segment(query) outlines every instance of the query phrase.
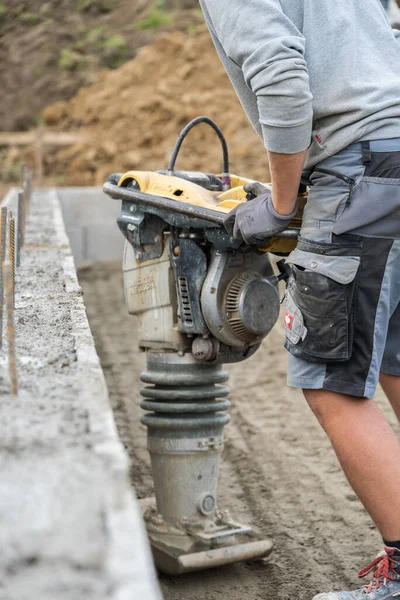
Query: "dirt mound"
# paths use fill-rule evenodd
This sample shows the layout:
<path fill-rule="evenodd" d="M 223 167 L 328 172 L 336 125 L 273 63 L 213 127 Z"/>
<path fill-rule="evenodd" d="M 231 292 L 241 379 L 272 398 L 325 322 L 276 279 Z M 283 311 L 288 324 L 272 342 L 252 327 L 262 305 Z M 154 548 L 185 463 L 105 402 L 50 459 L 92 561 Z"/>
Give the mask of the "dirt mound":
<path fill-rule="evenodd" d="M 230 147 L 232 171 L 263 179 L 268 175 L 265 152 L 261 141 L 248 123 L 206 31 L 202 30 L 189 34 L 175 32 L 163 35 L 153 44 L 141 49 L 136 58 L 115 70 L 101 73 L 98 83 L 88 88 L 81 89 L 71 101 L 57 103 L 44 110 L 44 122 L 58 131 L 79 131 L 92 137 L 90 142 L 65 149 L 54 154 L 48 153 L 46 160 L 46 173 L 53 175 L 64 175 L 65 184 L 98 185 L 103 183 L 110 173 L 134 169 L 149 170 L 165 168 L 174 142 L 181 128 L 194 117 L 205 114 L 215 119 L 223 129 Z M 183 147 L 177 167 L 216 172 L 221 171 L 221 152 L 219 143 L 212 131 L 204 126 L 190 135 Z"/>
<path fill-rule="evenodd" d="M 191 29 L 202 22 L 200 11 L 196 8 L 198 0 L 113 0 L 12 0 L 0 0 L 0 86 L 2 93 L 0 108 L 0 131 L 25 130 L 36 125 L 39 114 L 50 103 L 71 98 L 81 87 L 95 83 L 97 71 L 106 68 L 116 68 L 136 55 L 136 50 L 151 42 L 161 31 L 176 28 Z"/>

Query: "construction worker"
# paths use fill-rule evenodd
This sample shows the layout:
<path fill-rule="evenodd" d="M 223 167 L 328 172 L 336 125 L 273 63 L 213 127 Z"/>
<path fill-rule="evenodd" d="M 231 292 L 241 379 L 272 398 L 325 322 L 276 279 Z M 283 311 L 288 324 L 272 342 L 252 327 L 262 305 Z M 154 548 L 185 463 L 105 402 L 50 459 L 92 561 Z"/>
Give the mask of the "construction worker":
<path fill-rule="evenodd" d="M 384 539 L 384 552 L 359 574 L 374 573 L 370 584 L 354 592 L 321 593 L 316 598 L 326 600 L 388 599 L 400 595 L 400 445 L 394 433 L 373 399 L 379 378 L 399 420 L 400 417 L 400 46 L 378 0 L 253 0 L 200 0 L 212 39 L 250 121 L 266 146 L 273 187 L 272 194 L 259 183 L 245 187 L 255 198 L 236 207 L 226 218 L 226 228 L 239 240 L 255 245 L 285 229 L 297 211 L 297 194 L 302 173 L 310 188 L 297 249 L 287 258 L 292 267 L 286 294 L 285 345 L 289 352 L 288 385 L 302 388 L 308 403 L 328 435 L 349 482 L 371 516 Z"/>

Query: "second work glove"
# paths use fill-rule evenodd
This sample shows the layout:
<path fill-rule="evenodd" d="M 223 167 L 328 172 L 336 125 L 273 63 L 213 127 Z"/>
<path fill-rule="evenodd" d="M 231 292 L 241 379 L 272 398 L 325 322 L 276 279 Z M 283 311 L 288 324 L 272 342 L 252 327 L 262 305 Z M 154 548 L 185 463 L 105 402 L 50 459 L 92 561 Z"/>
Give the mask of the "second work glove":
<path fill-rule="evenodd" d="M 229 235 L 233 236 L 234 240 L 242 240 L 248 245 L 258 245 L 270 238 L 286 229 L 293 218 L 296 214 L 298 209 L 297 202 L 292 213 L 288 215 L 282 215 L 276 212 L 272 202 L 272 194 L 270 190 L 258 182 L 255 182 L 244 185 L 244 189 L 248 195 L 255 196 L 253 199 L 239 204 L 225 216 L 224 225 Z"/>

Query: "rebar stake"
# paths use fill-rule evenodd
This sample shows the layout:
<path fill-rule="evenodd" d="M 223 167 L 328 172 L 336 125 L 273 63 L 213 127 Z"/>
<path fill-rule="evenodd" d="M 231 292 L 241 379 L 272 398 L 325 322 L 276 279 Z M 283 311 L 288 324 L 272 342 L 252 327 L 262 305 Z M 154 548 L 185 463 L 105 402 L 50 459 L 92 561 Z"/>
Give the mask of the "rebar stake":
<path fill-rule="evenodd" d="M 32 190 L 32 172 L 31 170 L 27 168 L 26 171 L 26 182 L 27 196 L 28 204 L 29 204 L 31 200 Z"/>
<path fill-rule="evenodd" d="M 1 210 L 1 238 L 0 255 L 0 259 L 1 263 L 5 260 L 6 254 L 6 250 L 7 228 L 7 219 L 8 211 L 7 207 L 2 207 Z"/>
<path fill-rule="evenodd" d="M 22 230 L 21 246 L 23 247 L 25 243 L 25 232 L 26 226 L 27 206 L 27 196 L 26 189 L 23 190 L 22 201 L 22 217 L 21 232 Z"/>
<path fill-rule="evenodd" d="M 23 219 L 22 215 L 23 211 L 23 193 L 21 190 L 18 194 L 17 217 L 17 238 L 16 261 L 16 266 L 19 267 L 20 265 L 20 260 L 21 248 L 23 244 L 23 223 L 22 219 Z"/>
<path fill-rule="evenodd" d="M 9 359 L 9 369 L 10 377 L 11 393 L 15 398 L 18 393 L 17 368 L 16 363 L 15 333 L 14 322 L 14 310 L 12 292 L 12 273 L 10 261 L 6 260 L 3 264 L 3 275 L 5 284 L 6 296 L 7 320 L 8 349 Z"/>
<path fill-rule="evenodd" d="M 6 249 L 7 216 L 7 208 L 2 206 L 0 214 L 0 280 L 0 348 L 2 348 L 3 336 L 3 317 L 4 295 L 4 280 L 2 266 L 5 259 Z"/>
<path fill-rule="evenodd" d="M 15 220 L 12 214 L 12 212 L 10 209 L 9 218 L 9 258 L 11 267 L 12 287 L 12 295 L 13 307 L 15 307 Z"/>

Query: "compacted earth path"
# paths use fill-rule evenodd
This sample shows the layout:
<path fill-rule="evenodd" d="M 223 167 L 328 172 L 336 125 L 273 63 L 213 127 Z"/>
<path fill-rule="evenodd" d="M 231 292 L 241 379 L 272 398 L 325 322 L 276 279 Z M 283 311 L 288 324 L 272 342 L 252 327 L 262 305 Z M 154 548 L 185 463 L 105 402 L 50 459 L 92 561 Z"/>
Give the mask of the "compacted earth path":
<path fill-rule="evenodd" d="M 283 345 L 282 325 L 278 324 L 258 352 L 247 362 L 229 367 L 231 378 L 231 422 L 226 429 L 226 443 L 221 471 L 219 503 L 221 507 L 228 508 L 238 521 L 254 525 L 266 535 L 274 539 L 275 551 L 270 559 L 176 577 L 160 575 L 165 600 L 243 600 L 306 600 L 322 590 L 344 589 L 358 584 L 356 572 L 371 560 L 381 548 L 381 540 L 372 523 L 346 481 L 328 441 L 306 404 L 300 391 L 285 387 L 286 354 Z M 136 320 L 128 315 L 125 308 L 120 263 L 98 263 L 80 270 L 80 278 L 90 323 L 109 389 L 120 436 L 132 458 L 132 482 L 139 498 L 152 494 L 152 482 L 146 446 L 146 430 L 140 423 L 139 390 L 139 375 L 144 366 L 144 356 L 137 351 Z M 379 401 L 393 424 L 396 419 L 380 391 Z"/>

